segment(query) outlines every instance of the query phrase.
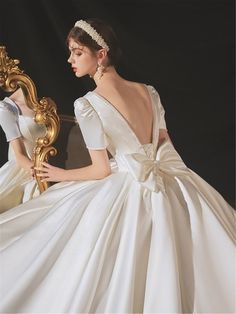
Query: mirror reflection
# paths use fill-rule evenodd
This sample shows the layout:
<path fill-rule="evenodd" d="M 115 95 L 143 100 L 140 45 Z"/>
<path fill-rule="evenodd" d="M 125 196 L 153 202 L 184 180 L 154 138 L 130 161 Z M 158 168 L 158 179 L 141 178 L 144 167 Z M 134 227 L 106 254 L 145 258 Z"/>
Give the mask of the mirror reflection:
<path fill-rule="evenodd" d="M 40 193 L 38 185 L 32 174 L 32 168 L 34 164 L 33 159 L 33 154 L 37 138 L 44 136 L 46 131 L 45 126 L 37 124 L 34 120 L 34 111 L 27 106 L 25 98 L 22 89 L 20 87 L 14 92 L 0 101 L 0 124 L 5 134 L 6 141 L 8 142 L 8 160 L 0 169 L 0 213 L 1 213 L 15 206 L 32 198 Z"/>
<path fill-rule="evenodd" d="M 58 135 L 60 127 L 56 104 L 51 98 L 45 97 L 38 99 L 36 87 L 31 78 L 18 67 L 19 60 L 9 58 L 5 46 L 0 46 L 0 86 L 4 92 L 8 93 L 7 97 L 0 99 L 0 124 L 2 132 L 5 136 L 4 141 L 8 143 L 8 160 L 4 163 L 0 169 L 0 213 L 1 213 L 32 198 L 47 189 L 50 183 L 46 182 L 42 182 L 39 175 L 40 171 L 35 171 L 34 167 L 40 167 L 44 161 L 48 162 L 49 156 L 55 156 L 57 152 L 53 145 Z M 2 146 L 7 143 L 2 143 Z"/>

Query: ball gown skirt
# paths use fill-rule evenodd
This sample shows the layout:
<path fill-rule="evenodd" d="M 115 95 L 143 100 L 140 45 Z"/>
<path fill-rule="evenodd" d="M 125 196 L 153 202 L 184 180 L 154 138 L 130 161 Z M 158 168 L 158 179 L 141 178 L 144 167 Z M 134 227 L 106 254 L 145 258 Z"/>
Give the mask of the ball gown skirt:
<path fill-rule="evenodd" d="M 165 127 L 158 94 L 153 88 L 148 87 L 152 101 L 154 115 L 153 142 L 142 146 L 126 122 L 110 104 L 92 92 L 75 102 L 75 112 L 88 147 L 92 149 L 108 148 L 113 156 L 111 160 L 112 174 L 101 180 L 78 181 L 57 183 L 39 196 L 0 215 L 1 236 L 0 240 L 1 256 L 1 293 L 0 312 L 7 313 L 235 313 L 235 211 L 214 188 L 186 166 L 170 141 L 166 141 L 157 149 L 158 130 Z"/>

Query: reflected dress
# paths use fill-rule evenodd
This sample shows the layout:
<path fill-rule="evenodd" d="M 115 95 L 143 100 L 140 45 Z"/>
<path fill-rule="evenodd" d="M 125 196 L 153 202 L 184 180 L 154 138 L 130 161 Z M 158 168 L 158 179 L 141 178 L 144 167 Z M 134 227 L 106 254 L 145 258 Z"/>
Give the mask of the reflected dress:
<path fill-rule="evenodd" d="M 101 96 L 92 91 L 75 101 L 75 113 L 88 149 L 108 149 L 112 156 L 111 161 L 112 174 L 100 180 L 77 181 L 57 183 L 39 196 L 28 202 L 4 213 L 0 216 L 1 240 L 1 311 L 5 313 L 21 312 L 28 313 L 233 313 L 235 309 L 235 215 L 233 209 L 216 190 L 185 165 L 170 141 L 166 141 L 157 149 L 160 128 L 166 128 L 163 109 L 158 92 L 151 85 L 146 85 L 150 96 L 153 113 L 153 121 L 152 143 L 142 145 L 128 123 L 112 104 Z"/>
<path fill-rule="evenodd" d="M 39 194 L 39 191 L 35 180 L 31 177 L 30 173 L 23 168 L 17 163 L 15 155 L 10 143 L 9 143 L 8 156 L 8 160 L 0 169 L 0 213 L 1 213 L 30 199 Z M 32 117 L 23 115 L 22 114 L 19 107 L 10 98 L 6 97 L 0 102 L 0 125 L 5 133 L 7 142 L 9 142 L 17 138 L 22 138 L 28 157 L 32 159 L 33 150 L 35 146 L 37 138 L 45 134 L 45 127 L 36 123 Z"/>

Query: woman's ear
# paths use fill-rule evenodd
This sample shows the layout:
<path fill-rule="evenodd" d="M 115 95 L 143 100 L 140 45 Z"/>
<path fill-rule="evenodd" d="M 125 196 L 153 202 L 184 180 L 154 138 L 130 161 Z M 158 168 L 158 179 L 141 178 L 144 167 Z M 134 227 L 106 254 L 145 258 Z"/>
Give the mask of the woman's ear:
<path fill-rule="evenodd" d="M 103 48 L 97 51 L 97 53 L 98 63 L 103 64 L 107 57 L 107 50 Z"/>

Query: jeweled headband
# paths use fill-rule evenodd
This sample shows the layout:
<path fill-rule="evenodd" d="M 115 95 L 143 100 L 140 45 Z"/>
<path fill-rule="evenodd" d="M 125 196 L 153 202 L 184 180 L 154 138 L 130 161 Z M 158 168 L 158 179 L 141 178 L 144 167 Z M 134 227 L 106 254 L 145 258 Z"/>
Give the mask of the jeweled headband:
<path fill-rule="evenodd" d="M 97 44 L 108 51 L 109 51 L 109 47 L 105 41 L 102 37 L 90 24 L 83 20 L 80 20 L 76 22 L 74 26 L 77 27 L 78 27 L 84 30 Z"/>

